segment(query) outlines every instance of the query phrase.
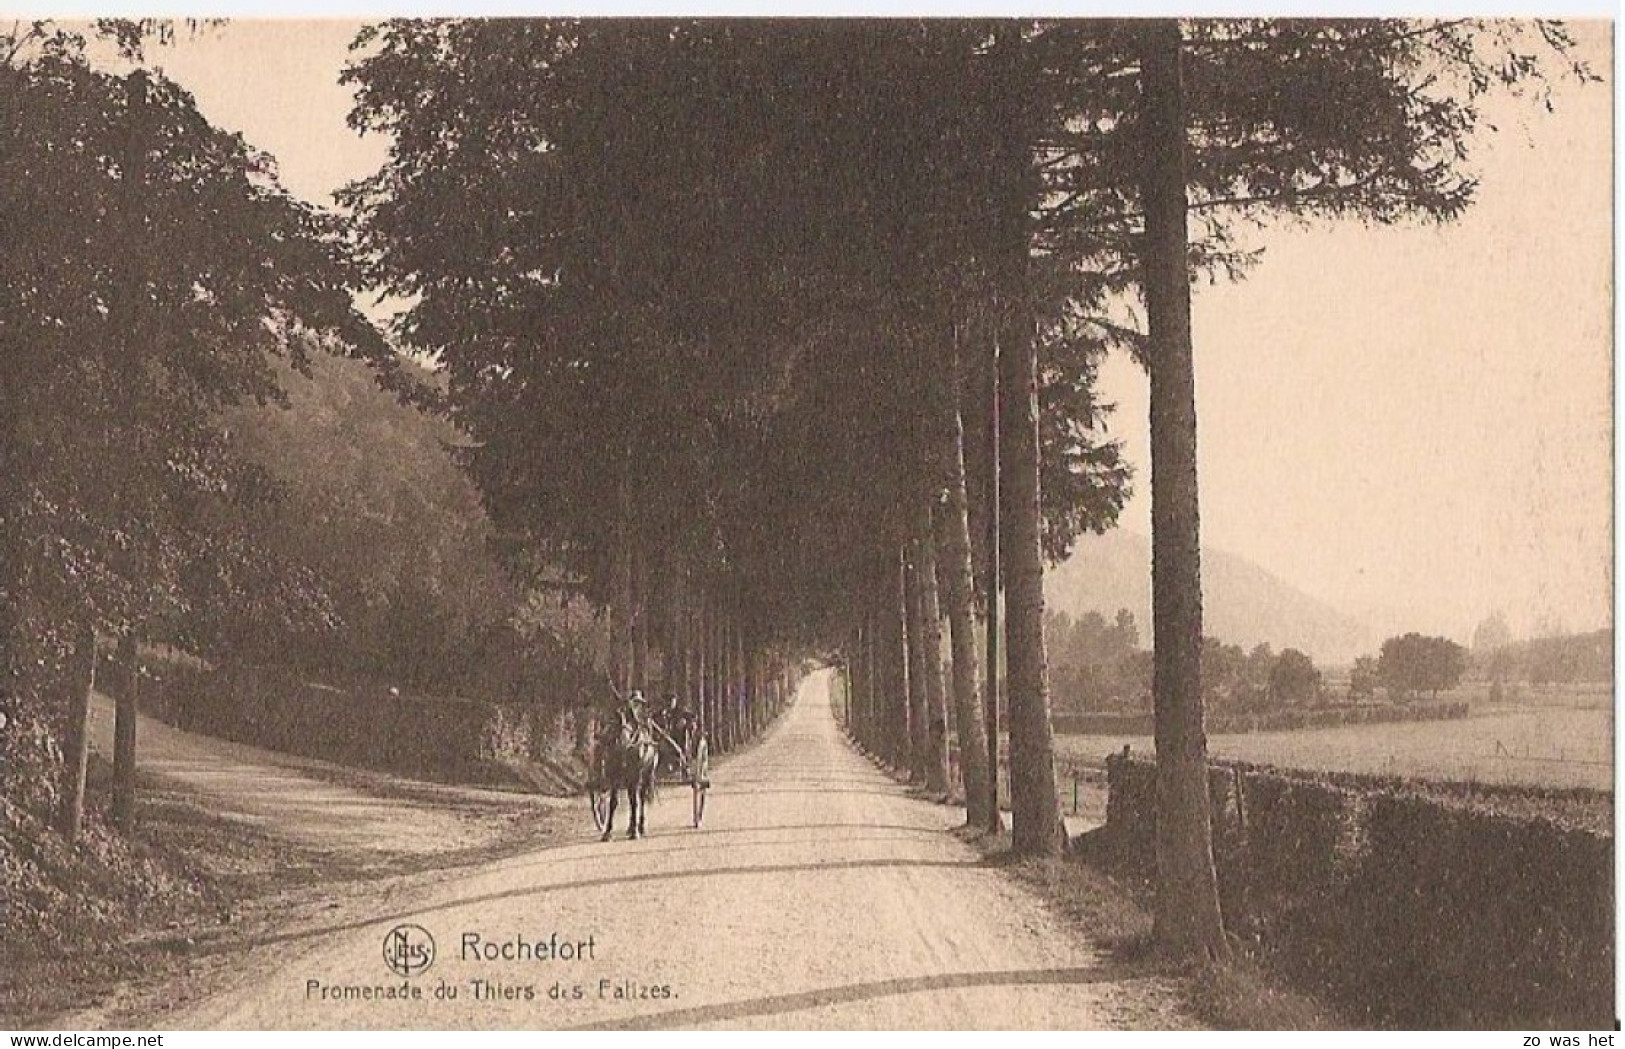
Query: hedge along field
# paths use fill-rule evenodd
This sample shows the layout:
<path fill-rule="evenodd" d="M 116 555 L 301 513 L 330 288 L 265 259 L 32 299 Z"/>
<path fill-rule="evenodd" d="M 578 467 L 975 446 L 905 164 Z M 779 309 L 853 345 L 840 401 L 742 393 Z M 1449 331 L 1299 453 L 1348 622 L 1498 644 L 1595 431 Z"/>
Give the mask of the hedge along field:
<path fill-rule="evenodd" d="M 1211 735 L 1208 750 L 1213 757 L 1283 768 L 1551 787 L 1584 787 L 1612 792 L 1614 777 L 1612 754 L 1613 714 L 1607 707 L 1501 709 L 1460 719 L 1345 726 L 1328 729 Z M 1076 765 L 1100 768 L 1105 756 L 1131 744 L 1134 752 L 1148 754 L 1153 750 L 1150 736 L 1098 735 L 1057 736 L 1057 757 Z"/>
<path fill-rule="evenodd" d="M 1505 787 L 1443 787 L 1390 778 L 1308 774 L 1237 764 L 1210 767 L 1214 853 L 1226 928 L 1255 948 L 1290 979 L 1337 1000 L 1347 1014 L 1373 1025 L 1418 1029 L 1603 1029 L 1613 1017 L 1614 899 L 1611 797 L 1595 791 Z M 1116 759 L 1109 762 L 1108 823 L 1077 842 L 1085 859 L 1148 879 L 1154 870 L 1156 767 L 1148 760 Z"/>

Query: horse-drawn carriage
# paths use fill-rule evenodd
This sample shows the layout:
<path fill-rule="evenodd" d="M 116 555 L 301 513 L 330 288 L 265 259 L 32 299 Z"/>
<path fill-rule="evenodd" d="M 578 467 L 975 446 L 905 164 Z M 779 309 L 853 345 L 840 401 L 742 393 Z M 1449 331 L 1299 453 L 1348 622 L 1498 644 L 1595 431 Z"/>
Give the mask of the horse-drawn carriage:
<path fill-rule="evenodd" d="M 668 717 L 641 714 L 629 705 L 621 706 L 605 730 L 597 734 L 589 773 L 588 796 L 595 825 L 606 841 L 612 833 L 617 798 L 622 792 L 627 796 L 629 813 L 628 838 L 644 835 L 644 809 L 658 785 L 689 785 L 692 795 L 692 827 L 701 827 L 709 783 L 709 746 L 699 720 L 668 707 Z"/>

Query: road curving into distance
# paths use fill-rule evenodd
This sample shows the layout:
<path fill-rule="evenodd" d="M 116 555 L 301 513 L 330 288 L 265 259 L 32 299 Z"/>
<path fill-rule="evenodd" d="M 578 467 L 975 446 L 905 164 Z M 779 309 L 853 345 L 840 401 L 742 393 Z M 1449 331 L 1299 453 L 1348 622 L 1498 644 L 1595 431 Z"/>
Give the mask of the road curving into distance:
<path fill-rule="evenodd" d="M 761 743 L 716 768 L 704 828 L 690 829 L 688 788 L 666 787 L 650 810 L 646 839 L 598 841 L 583 801 L 580 838 L 476 869 L 455 870 L 379 917 L 300 929 L 224 991 L 163 1020 L 182 1029 L 524 1029 L 585 1027 L 700 1028 L 1159 1028 L 1192 1026 L 1163 983 L 1116 970 L 1096 948 L 1059 924 L 1038 899 L 949 833 L 963 812 L 915 798 L 853 751 L 830 710 L 830 671 L 805 679 L 796 700 Z"/>

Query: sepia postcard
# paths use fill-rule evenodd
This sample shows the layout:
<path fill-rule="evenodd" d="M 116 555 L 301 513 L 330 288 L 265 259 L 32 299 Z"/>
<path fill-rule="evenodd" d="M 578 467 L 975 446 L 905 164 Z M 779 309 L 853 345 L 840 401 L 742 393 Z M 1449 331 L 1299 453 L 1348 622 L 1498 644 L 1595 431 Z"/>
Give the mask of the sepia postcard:
<path fill-rule="evenodd" d="M 1139 17 L 562 17 L 0 20 L 0 1018 L 15 1045 L 86 1045 L 92 1032 L 688 1030 L 1521 1031 L 1527 1045 L 1616 1045 L 1614 541 L 1614 23 L 1601 18 Z"/>

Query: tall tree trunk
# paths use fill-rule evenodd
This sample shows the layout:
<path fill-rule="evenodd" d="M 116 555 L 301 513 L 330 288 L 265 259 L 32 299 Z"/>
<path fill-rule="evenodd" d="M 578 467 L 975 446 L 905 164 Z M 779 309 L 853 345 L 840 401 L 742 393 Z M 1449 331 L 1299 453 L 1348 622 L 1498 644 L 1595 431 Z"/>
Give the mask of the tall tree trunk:
<path fill-rule="evenodd" d="M 724 684 L 725 720 L 727 724 L 730 748 L 736 747 L 743 739 L 739 717 L 739 666 L 735 639 L 737 629 L 731 618 L 725 621 L 723 634 L 724 664 L 727 669 Z"/>
<path fill-rule="evenodd" d="M 746 740 L 753 740 L 757 732 L 756 711 L 758 699 L 757 678 L 757 656 L 753 645 L 745 643 L 742 631 L 740 637 L 741 669 L 741 697 L 740 701 L 743 735 Z"/>
<path fill-rule="evenodd" d="M 128 630 L 120 636 L 117 648 L 119 679 L 116 696 L 112 817 L 115 825 L 127 830 L 133 825 L 135 804 L 136 726 L 140 681 L 139 649 L 137 636 L 133 630 Z"/>
<path fill-rule="evenodd" d="M 692 676 L 693 672 L 693 605 L 686 564 L 681 562 L 673 575 L 668 633 L 668 653 L 665 658 L 668 691 L 678 696 L 682 705 L 688 709 L 693 710 Z"/>
<path fill-rule="evenodd" d="M 712 746 L 716 745 L 714 723 L 710 712 L 708 679 L 711 672 L 710 649 L 708 640 L 710 625 L 709 596 L 702 590 L 695 601 L 695 613 L 690 641 L 694 654 L 694 664 L 693 695 L 701 729 L 708 737 Z"/>
<path fill-rule="evenodd" d="M 768 698 L 763 664 L 764 660 L 760 650 L 753 647 L 751 654 L 751 693 L 750 700 L 751 730 L 753 738 L 758 737 L 765 727 L 765 714 Z"/>
<path fill-rule="evenodd" d="M 879 617 L 871 594 L 865 593 L 861 597 L 864 609 L 864 671 L 865 692 L 861 698 L 863 714 L 864 735 L 862 741 L 867 754 L 874 757 L 880 754 L 880 737 L 879 698 L 883 690 L 880 678 L 881 672 L 879 659 L 881 630 Z"/>
<path fill-rule="evenodd" d="M 1037 380 L 1037 355 L 1031 289 L 1029 208 L 1037 202 L 1025 85 L 1019 38 L 1007 30 L 998 45 L 1010 63 L 1002 101 L 1007 108 L 1006 134 L 1001 145 L 1000 170 L 1009 192 L 995 220 L 999 239 L 995 278 L 998 297 L 1001 511 L 1003 518 L 1000 555 L 1004 578 L 1012 830 L 1012 849 L 1017 854 L 1059 856 L 1065 848 L 1065 833 L 1057 790 L 1043 634 L 1044 611 Z"/>
<path fill-rule="evenodd" d="M 617 510 L 614 529 L 612 559 L 612 583 L 609 675 L 615 687 L 623 696 L 629 693 L 632 686 L 632 649 L 634 572 L 632 562 L 632 527 L 631 452 L 627 447 L 617 490 Z"/>
<path fill-rule="evenodd" d="M 736 624 L 731 631 L 732 642 L 733 690 L 732 701 L 735 723 L 735 739 L 741 743 L 748 741 L 749 729 L 747 714 L 749 670 L 746 661 L 742 629 Z"/>
<path fill-rule="evenodd" d="M 94 628 L 87 622 L 77 628 L 66 685 L 69 701 L 69 716 L 64 744 L 67 776 L 59 819 L 59 830 L 70 844 L 76 841 L 82 829 L 88 764 L 91 699 L 95 687 L 97 659 Z"/>
<path fill-rule="evenodd" d="M 748 741 L 754 739 L 756 733 L 755 710 L 757 697 L 756 692 L 756 677 L 755 654 L 751 646 L 741 644 L 740 704 L 742 731 L 742 738 Z"/>
<path fill-rule="evenodd" d="M 886 646 L 886 660 L 888 671 L 887 703 L 889 710 L 889 745 L 887 760 L 893 770 L 902 771 L 909 767 L 909 737 L 906 617 L 905 606 L 904 558 L 900 547 L 894 547 L 890 555 L 885 622 L 887 627 Z"/>
<path fill-rule="evenodd" d="M 845 704 L 849 731 L 854 741 L 862 745 L 862 715 L 861 698 L 863 694 L 864 658 L 866 643 L 866 620 L 860 611 L 854 638 L 854 646 L 849 659 L 848 689 Z"/>
<path fill-rule="evenodd" d="M 911 538 L 904 548 L 903 561 L 904 586 L 902 608 L 904 614 L 909 730 L 907 765 L 911 781 L 924 784 L 927 778 L 927 757 L 929 750 L 929 734 L 928 697 L 925 685 L 925 654 L 919 567 L 920 555 L 918 538 Z"/>
<path fill-rule="evenodd" d="M 954 704 L 959 750 L 959 765 L 967 808 L 967 822 L 970 827 L 992 828 L 997 811 L 991 804 L 986 726 L 978 678 L 977 640 L 974 624 L 974 585 L 965 462 L 964 429 L 960 408 L 962 362 L 956 330 L 954 340 L 950 396 L 942 399 L 949 446 L 946 504 L 935 521 L 940 541 L 938 567 L 950 627 Z"/>
<path fill-rule="evenodd" d="M 1043 633 L 1044 602 L 1038 450 L 1036 346 L 1027 317 L 1013 319 L 1011 344 L 1001 348 L 1001 390 L 1005 405 L 1001 465 L 1008 525 L 1001 533 L 1001 557 L 1005 586 L 1010 785 L 1013 852 L 1026 855 L 1061 855 L 1066 842 L 1057 788 Z"/>
<path fill-rule="evenodd" d="M 728 635 L 728 626 L 722 614 L 717 614 L 717 621 L 712 628 L 712 650 L 715 669 L 712 673 L 712 713 L 717 721 L 717 739 L 723 750 L 730 750 L 733 745 L 733 726 L 728 725 L 728 647 L 725 642 Z"/>
<path fill-rule="evenodd" d="M 869 632 L 867 615 L 859 610 L 856 646 L 851 661 L 852 674 L 850 679 L 851 685 L 847 698 L 847 706 L 852 738 L 861 747 L 867 750 L 865 702 L 867 683 L 867 655 Z"/>
<path fill-rule="evenodd" d="M 647 557 L 640 547 L 635 545 L 630 552 L 632 571 L 633 602 L 631 608 L 631 679 L 635 688 L 648 689 L 650 685 L 649 651 L 650 597 L 650 575 Z"/>
<path fill-rule="evenodd" d="M 847 705 L 851 712 L 851 735 L 865 751 L 869 749 L 869 633 L 873 628 L 869 623 L 869 612 L 859 612 L 858 617 L 858 651 L 851 656 L 851 695 L 847 699 Z"/>
<path fill-rule="evenodd" d="M 1158 764 L 1156 840 L 1159 879 L 1153 932 L 1160 948 L 1176 956 L 1223 956 L 1226 952 L 1213 863 L 1200 667 L 1202 629 L 1196 417 L 1190 307 L 1185 159 L 1186 137 L 1181 60 L 1182 36 L 1178 20 L 1155 20 L 1143 29 L 1142 79 L 1145 239 L 1144 283 L 1149 331 L 1150 419 L 1152 474 L 1155 744 Z"/>
<path fill-rule="evenodd" d="M 881 691 L 879 680 L 878 656 L 879 644 L 877 634 L 879 629 L 877 616 L 872 605 L 867 602 L 868 610 L 866 614 L 865 647 L 864 655 L 865 665 L 865 693 L 863 697 L 864 748 L 871 755 L 878 755 L 880 751 L 880 735 L 879 698 Z"/>
<path fill-rule="evenodd" d="M 922 508 L 918 542 L 919 560 L 916 567 L 922 641 L 920 664 L 925 696 L 926 726 L 925 778 L 928 790 L 935 795 L 946 795 L 949 789 L 948 748 L 948 720 L 942 659 L 942 624 L 937 581 L 933 509 L 931 501 L 925 501 Z"/>
<path fill-rule="evenodd" d="M 756 650 L 744 640 L 744 630 L 740 630 L 738 639 L 739 651 L 739 724 L 742 736 L 747 740 L 756 739 Z"/>
<path fill-rule="evenodd" d="M 734 715 L 735 698 L 734 693 L 735 668 L 731 638 L 733 629 L 731 619 L 724 615 L 720 620 L 718 639 L 719 649 L 719 663 L 718 720 L 724 734 L 727 749 L 732 750 L 738 742 L 737 726 Z"/>
<path fill-rule="evenodd" d="M 1001 625 L 1002 563 L 1001 527 L 1003 512 L 1001 445 L 1002 426 L 998 342 L 996 337 L 990 344 L 993 375 L 990 386 L 991 424 L 989 431 L 989 459 L 985 555 L 987 564 L 984 626 L 986 641 L 985 712 L 985 734 L 988 750 L 990 830 L 997 832 L 1003 829 L 1000 807 L 999 776 L 1000 769 L 1001 683 L 1005 676 L 1000 651 L 1003 629 Z"/>
<path fill-rule="evenodd" d="M 732 750 L 737 738 L 736 725 L 734 719 L 734 691 L 733 687 L 734 667 L 731 639 L 731 621 L 724 616 L 720 623 L 718 636 L 719 658 L 718 722 L 724 737 L 726 749 Z"/>

